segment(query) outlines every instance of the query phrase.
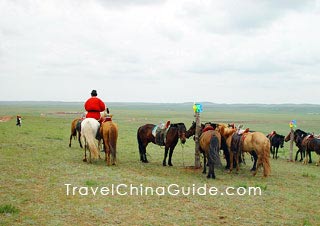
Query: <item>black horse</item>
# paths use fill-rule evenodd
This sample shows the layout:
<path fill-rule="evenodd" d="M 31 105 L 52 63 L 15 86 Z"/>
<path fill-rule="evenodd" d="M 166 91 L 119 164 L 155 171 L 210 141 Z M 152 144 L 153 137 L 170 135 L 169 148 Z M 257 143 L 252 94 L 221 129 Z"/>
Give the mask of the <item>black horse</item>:
<path fill-rule="evenodd" d="M 303 147 L 302 143 L 303 139 L 307 137 L 311 133 L 308 133 L 302 130 L 298 129 L 294 131 L 293 136 L 294 136 L 293 140 L 298 148 L 297 153 L 296 151 L 295 161 L 297 161 L 298 155 L 300 152 L 300 157 L 301 157 L 299 161 L 301 162 L 305 156 L 305 147 Z M 289 134 L 285 137 L 284 141 L 287 142 L 291 139 L 290 138 L 291 132 L 289 132 Z M 309 163 L 312 163 L 311 154 L 311 152 L 308 153 L 309 157 Z"/>
<path fill-rule="evenodd" d="M 170 150 L 169 155 L 168 165 L 172 167 L 172 156 L 174 149 L 177 144 L 179 139 L 180 139 L 183 145 L 186 141 L 186 128 L 184 123 L 176 123 L 174 124 L 170 124 L 170 126 L 166 132 L 162 131 L 162 135 L 164 139 L 160 139 L 156 138 L 159 136 L 154 136 L 152 132 L 155 129 L 156 125 L 152 124 L 147 124 L 142 126 L 138 128 L 137 133 L 137 137 L 139 148 L 140 157 L 140 161 L 145 162 L 143 163 L 148 163 L 148 161 L 146 155 L 146 148 L 148 144 L 148 143 L 152 142 L 153 143 L 161 146 L 165 146 L 165 152 L 163 162 L 163 166 L 166 166 L 166 160 L 168 153 L 169 149 Z M 163 140 L 160 142 L 158 141 Z"/>
<path fill-rule="evenodd" d="M 273 155 L 273 159 L 276 158 L 277 160 L 278 156 L 278 151 L 279 147 L 282 148 L 284 147 L 284 138 L 286 138 L 282 135 L 275 133 L 273 134 L 268 134 L 267 137 L 269 138 L 271 146 L 270 144 L 270 151 Z"/>

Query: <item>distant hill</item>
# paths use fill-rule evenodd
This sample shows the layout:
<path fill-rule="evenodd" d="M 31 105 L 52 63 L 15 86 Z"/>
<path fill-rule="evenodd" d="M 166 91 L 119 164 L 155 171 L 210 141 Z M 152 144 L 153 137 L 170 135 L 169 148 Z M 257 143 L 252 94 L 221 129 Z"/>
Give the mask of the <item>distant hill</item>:
<path fill-rule="evenodd" d="M 209 102 L 202 102 L 204 112 L 205 111 L 229 111 L 236 112 L 262 112 L 297 113 L 320 114 L 320 105 L 310 104 L 221 104 Z M 112 108 L 129 109 L 139 109 L 168 110 L 172 111 L 177 110 L 192 110 L 193 102 L 175 103 L 155 103 L 133 102 L 107 102 L 108 107 Z M 84 102 L 74 102 L 52 101 L 0 101 L 0 107 L 8 106 L 12 107 L 16 106 L 23 107 L 34 107 L 39 108 L 44 107 L 61 109 L 70 107 L 82 109 Z"/>

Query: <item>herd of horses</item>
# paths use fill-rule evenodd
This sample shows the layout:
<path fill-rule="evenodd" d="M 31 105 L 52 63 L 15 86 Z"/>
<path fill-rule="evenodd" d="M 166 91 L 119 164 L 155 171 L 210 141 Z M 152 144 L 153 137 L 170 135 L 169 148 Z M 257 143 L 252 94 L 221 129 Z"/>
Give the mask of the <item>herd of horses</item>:
<path fill-rule="evenodd" d="M 271 172 L 270 159 L 270 152 L 276 160 L 278 157 L 278 149 L 283 147 L 285 142 L 289 141 L 293 135 L 293 140 L 298 148 L 295 161 L 299 153 L 301 154 L 301 159 L 306 156 L 304 163 L 311 162 L 311 151 L 315 151 L 320 156 L 320 140 L 312 135 L 299 129 L 295 130 L 293 134 L 289 133 L 286 137 L 275 132 L 266 135 L 260 132 L 241 129 L 229 124 L 215 123 L 209 123 L 201 124 L 199 139 L 199 150 L 203 155 L 204 162 L 203 167 L 203 173 L 206 174 L 208 169 L 207 178 L 215 178 L 215 174 L 214 169 L 222 166 L 220 158 L 220 150 L 222 150 L 226 161 L 226 167 L 231 173 L 234 167 L 239 172 L 239 163 L 244 162 L 243 153 L 249 153 L 254 161 L 251 171 L 256 175 L 259 168 L 263 167 L 263 177 L 269 176 Z M 118 136 L 118 126 L 111 120 L 106 120 L 103 116 L 100 122 L 94 119 L 87 118 L 83 119 L 78 118 L 73 120 L 71 124 L 71 132 L 69 146 L 71 148 L 71 139 L 78 137 L 79 146 L 82 148 L 82 142 L 84 142 L 84 157 L 83 161 L 88 161 L 86 152 L 89 150 L 89 163 L 93 159 L 101 158 L 99 152 L 102 140 L 106 164 L 116 165 L 117 140 Z M 160 146 L 164 146 L 165 151 L 163 162 L 163 166 L 167 165 L 172 166 L 172 158 L 173 152 L 179 140 L 183 144 L 191 137 L 195 137 L 197 125 L 194 121 L 187 131 L 185 123 L 172 123 L 166 128 L 161 128 L 157 125 L 153 124 L 146 124 L 139 127 L 137 131 L 137 138 L 140 158 L 140 162 L 147 163 L 146 149 L 149 143 L 153 143 Z M 168 162 L 166 161 L 169 153 Z M 112 163 L 110 163 L 110 154 L 111 158 Z M 318 162 L 320 164 L 320 157 Z"/>

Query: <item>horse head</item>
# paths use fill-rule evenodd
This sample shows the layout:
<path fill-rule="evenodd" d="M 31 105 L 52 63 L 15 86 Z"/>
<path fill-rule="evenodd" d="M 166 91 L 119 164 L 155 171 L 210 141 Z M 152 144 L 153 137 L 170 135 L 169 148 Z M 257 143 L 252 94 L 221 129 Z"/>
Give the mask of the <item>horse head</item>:
<path fill-rule="evenodd" d="M 235 131 L 236 133 L 236 128 L 232 128 L 231 126 L 231 128 L 225 125 L 221 124 L 219 124 L 217 128 L 218 128 L 218 131 L 221 135 L 222 136 L 226 138 L 233 134 Z"/>
<path fill-rule="evenodd" d="M 183 145 L 186 141 L 186 137 L 187 139 L 186 134 L 186 127 L 184 123 L 179 123 L 177 124 L 178 132 L 178 136 L 181 141 L 181 142 Z"/>
<path fill-rule="evenodd" d="M 191 136 L 195 135 L 196 127 L 196 122 L 193 121 L 191 126 L 186 132 L 186 138 L 188 138 L 188 140 Z"/>

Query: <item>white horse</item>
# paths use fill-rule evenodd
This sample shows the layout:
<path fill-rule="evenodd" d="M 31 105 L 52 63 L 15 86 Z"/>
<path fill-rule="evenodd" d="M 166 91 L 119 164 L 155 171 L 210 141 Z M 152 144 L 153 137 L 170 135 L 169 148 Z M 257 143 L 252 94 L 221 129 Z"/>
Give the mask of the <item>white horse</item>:
<path fill-rule="evenodd" d="M 97 159 L 101 156 L 99 156 L 99 151 L 98 147 L 96 143 L 96 135 L 100 126 L 100 124 L 96 119 L 92 118 L 85 118 L 81 123 L 81 136 L 84 141 L 85 147 L 85 155 L 83 161 L 86 162 L 87 162 L 86 153 L 87 147 L 89 150 L 89 162 L 91 162 L 91 155 L 93 159 Z"/>

